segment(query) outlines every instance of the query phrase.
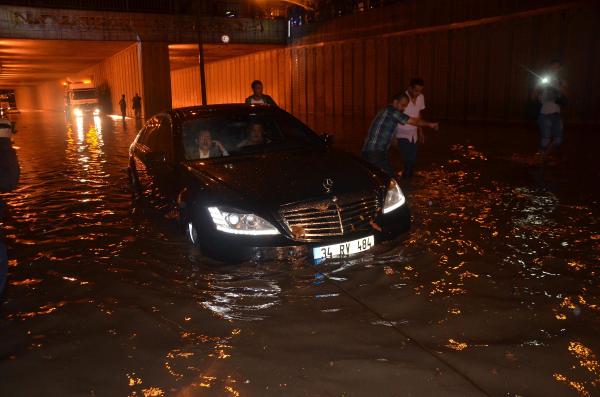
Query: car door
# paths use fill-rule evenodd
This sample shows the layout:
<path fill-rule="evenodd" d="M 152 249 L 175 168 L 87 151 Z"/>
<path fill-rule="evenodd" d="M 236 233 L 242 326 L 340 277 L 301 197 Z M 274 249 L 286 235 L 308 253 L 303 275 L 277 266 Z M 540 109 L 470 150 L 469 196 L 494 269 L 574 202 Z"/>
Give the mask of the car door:
<path fill-rule="evenodd" d="M 177 177 L 175 174 L 175 164 L 173 142 L 173 134 L 172 121 L 169 115 L 163 114 L 155 117 L 152 130 L 147 133 L 146 144 L 148 151 L 145 156 L 145 163 L 154 193 L 161 198 L 169 202 L 173 202 L 176 194 L 177 186 Z"/>
<path fill-rule="evenodd" d="M 143 191 L 151 182 L 148 175 L 145 163 L 145 158 L 146 154 L 149 150 L 146 144 L 146 137 L 148 132 L 152 127 L 152 119 L 146 123 L 146 124 L 139 132 L 130 150 L 130 166 L 135 172 L 138 185 Z"/>
<path fill-rule="evenodd" d="M 157 122 L 155 118 L 151 118 L 146 124 L 139 133 L 132 151 L 134 163 L 133 166 L 135 167 L 141 190 L 146 191 L 152 187 L 152 179 L 148 168 L 150 161 L 151 151 L 148 145 L 148 140 L 150 136 L 157 127 Z"/>

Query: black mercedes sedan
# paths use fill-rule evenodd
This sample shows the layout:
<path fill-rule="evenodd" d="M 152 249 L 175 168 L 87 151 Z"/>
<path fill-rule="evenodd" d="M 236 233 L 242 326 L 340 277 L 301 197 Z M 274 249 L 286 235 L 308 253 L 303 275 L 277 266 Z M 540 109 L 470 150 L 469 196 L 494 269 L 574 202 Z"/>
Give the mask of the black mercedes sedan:
<path fill-rule="evenodd" d="M 325 140 L 290 114 L 274 106 L 233 104 L 180 108 L 158 114 L 151 118 L 141 130 L 130 147 L 129 177 L 134 193 L 139 196 L 149 195 L 172 207 L 190 241 L 200 247 L 204 254 L 222 261 L 237 261 L 261 259 L 279 259 L 291 256 L 307 256 L 318 263 L 331 258 L 341 258 L 367 251 L 377 244 L 397 237 L 410 229 L 410 217 L 405 198 L 397 182 L 378 169 L 350 154 L 333 149 Z"/>

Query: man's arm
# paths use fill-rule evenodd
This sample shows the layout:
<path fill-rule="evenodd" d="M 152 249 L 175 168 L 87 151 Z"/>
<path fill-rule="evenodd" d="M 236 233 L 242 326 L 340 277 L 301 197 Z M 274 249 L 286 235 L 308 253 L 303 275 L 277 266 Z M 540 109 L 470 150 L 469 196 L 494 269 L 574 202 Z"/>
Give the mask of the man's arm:
<path fill-rule="evenodd" d="M 438 123 L 431 122 L 418 118 L 413 118 L 398 110 L 393 113 L 393 116 L 397 122 L 403 125 L 408 124 L 413 125 L 419 127 L 428 127 L 438 131 L 439 127 Z"/>
<path fill-rule="evenodd" d="M 435 122 L 429 122 L 429 121 L 418 118 L 414 118 L 410 117 L 406 123 L 412 125 L 419 127 L 426 127 L 431 128 L 435 130 L 439 130 L 439 123 Z"/>
<path fill-rule="evenodd" d="M 214 145 L 219 149 L 222 154 L 222 156 L 229 156 L 229 154 L 228 152 L 222 144 L 218 141 L 213 141 Z"/>

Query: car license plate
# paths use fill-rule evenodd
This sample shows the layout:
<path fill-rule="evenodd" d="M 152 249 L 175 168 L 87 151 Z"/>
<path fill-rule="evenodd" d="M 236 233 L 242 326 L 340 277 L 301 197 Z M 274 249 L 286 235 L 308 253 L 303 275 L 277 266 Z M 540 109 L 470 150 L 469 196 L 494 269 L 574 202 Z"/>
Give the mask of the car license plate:
<path fill-rule="evenodd" d="M 313 249 L 313 255 L 316 262 L 319 263 L 327 259 L 342 258 L 371 249 L 374 245 L 374 236 L 369 236 L 348 242 L 344 242 L 327 246 L 315 247 Z"/>

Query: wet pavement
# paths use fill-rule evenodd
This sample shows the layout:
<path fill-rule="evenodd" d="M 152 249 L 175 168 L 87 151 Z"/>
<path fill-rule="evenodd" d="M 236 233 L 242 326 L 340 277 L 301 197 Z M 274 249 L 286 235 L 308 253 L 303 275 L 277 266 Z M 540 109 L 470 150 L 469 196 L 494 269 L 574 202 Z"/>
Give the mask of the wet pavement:
<path fill-rule="evenodd" d="M 14 116 L 19 131 L 15 138 L 22 170 L 20 189 L 4 197 L 8 204 L 4 227 L 9 250 L 9 286 L 0 313 L 0 396 L 420 396 L 424 395 L 467 396 L 589 396 L 600 395 L 600 182 L 600 167 L 594 151 L 600 140 L 596 129 L 568 129 L 565 159 L 558 165 L 539 166 L 530 155 L 536 144 L 535 131 L 526 126 L 445 124 L 421 146 L 416 177 L 404 186 L 414 217 L 413 231 L 403 241 L 383 245 L 367 255 L 316 267 L 304 260 L 223 266 L 205 260 L 178 231 L 173 219 L 148 205 L 133 203 L 126 179 L 127 149 L 136 131 L 135 123 L 106 117 L 65 124 L 61 114 L 34 112 Z M 337 132 L 338 145 L 355 150 L 361 141 L 361 126 L 369 121 L 310 121 L 322 130 Z M 347 139 L 340 139 L 341 131 L 356 131 Z"/>

